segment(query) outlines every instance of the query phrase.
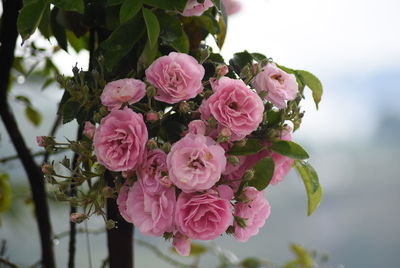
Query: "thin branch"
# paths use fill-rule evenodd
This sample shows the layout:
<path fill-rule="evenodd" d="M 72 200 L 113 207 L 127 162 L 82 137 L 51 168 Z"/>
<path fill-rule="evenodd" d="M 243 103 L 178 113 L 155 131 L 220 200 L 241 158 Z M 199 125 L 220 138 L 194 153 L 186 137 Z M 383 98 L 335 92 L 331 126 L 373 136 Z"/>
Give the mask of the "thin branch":
<path fill-rule="evenodd" d="M 0 158 L 0 164 L 3 164 L 10 161 L 17 160 L 20 158 L 19 155 L 12 155 L 14 156 L 3 157 L 5 158 Z M 31 156 L 34 157 L 45 155 L 45 157 L 48 152 L 46 151 L 37 151 L 39 152 L 32 153 Z M 60 149 L 58 150 L 53 152 L 48 155 L 58 154 L 65 151 L 64 149 Z"/>
<path fill-rule="evenodd" d="M 59 126 L 60 126 L 62 117 L 61 114 L 58 114 L 55 121 L 54 122 L 52 127 L 50 131 L 48 136 L 53 137 L 54 137 L 56 133 Z M 47 162 L 50 156 L 50 152 L 47 152 L 44 154 L 43 163 Z"/>
<path fill-rule="evenodd" d="M 14 53 L 16 42 L 18 36 L 17 27 L 17 22 L 18 12 L 22 6 L 22 0 L 3 1 L 3 12 L 1 20 L 0 33 L 0 100 L 0 114 L 12 142 L 20 158 L 28 177 L 32 193 L 32 197 L 35 205 L 35 212 L 39 231 L 41 246 L 41 256 L 43 265 L 47 268 L 55 268 L 55 263 L 51 236 L 52 230 L 50 222 L 49 212 L 44 184 L 43 174 L 36 164 L 27 147 L 19 129 L 15 118 L 9 107 L 7 99 L 7 91 L 10 79 L 10 74 L 14 58 Z"/>
<path fill-rule="evenodd" d="M 19 268 L 17 265 L 6 259 L 0 257 L 0 263 L 7 265 L 8 267 L 15 268 Z"/>

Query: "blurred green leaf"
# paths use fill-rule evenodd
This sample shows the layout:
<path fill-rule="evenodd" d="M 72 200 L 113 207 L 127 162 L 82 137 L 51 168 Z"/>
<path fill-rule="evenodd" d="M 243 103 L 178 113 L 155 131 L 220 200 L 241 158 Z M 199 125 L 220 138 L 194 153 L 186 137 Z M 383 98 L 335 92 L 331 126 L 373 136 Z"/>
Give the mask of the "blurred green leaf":
<path fill-rule="evenodd" d="M 45 84 L 43 84 L 41 89 L 43 90 L 50 86 L 52 84 L 56 82 L 56 79 L 54 78 L 49 78 L 43 83 Z"/>
<path fill-rule="evenodd" d="M 70 31 L 66 31 L 67 39 L 72 48 L 78 53 L 82 50 L 87 48 L 88 46 L 88 36 L 87 34 L 81 37 L 80 38 L 76 37 L 74 33 Z"/>
<path fill-rule="evenodd" d="M 221 11 L 221 0 L 212 0 L 212 1 L 214 5 L 217 9 L 219 11 Z"/>
<path fill-rule="evenodd" d="M 33 125 L 38 126 L 39 126 L 42 120 L 42 117 L 40 113 L 35 109 L 31 106 L 27 105 L 25 109 L 25 114 L 26 116 Z"/>
<path fill-rule="evenodd" d="M 50 22 L 50 5 L 47 5 L 43 14 L 42 18 L 38 27 L 41 34 L 47 39 L 49 39 L 52 34 Z"/>
<path fill-rule="evenodd" d="M 122 2 L 125 0 L 105 0 L 106 4 L 105 2 L 106 6 L 112 6 L 122 4 Z"/>
<path fill-rule="evenodd" d="M 273 176 L 274 172 L 274 162 L 271 157 L 265 157 L 257 162 L 257 163 L 253 168 L 254 172 L 254 176 L 252 180 L 250 180 L 248 185 L 256 188 L 260 191 L 266 188 L 270 182 Z"/>
<path fill-rule="evenodd" d="M 202 255 L 208 251 L 208 248 L 205 246 L 201 244 L 195 243 L 191 243 L 191 247 L 189 256 L 193 257 L 194 256 L 200 256 Z M 174 247 L 170 247 L 171 251 L 177 254 L 178 254 L 175 248 Z"/>
<path fill-rule="evenodd" d="M 323 92 L 323 88 L 322 84 L 318 78 L 310 72 L 302 70 L 296 70 L 303 78 L 307 87 L 309 87 L 311 89 L 313 98 L 316 105 L 317 110 L 318 109 L 318 105 L 321 100 L 321 99 Z"/>
<path fill-rule="evenodd" d="M 219 16 L 218 21 L 219 30 L 217 34 L 215 35 L 215 39 L 218 47 L 221 49 L 224 43 L 226 37 L 227 29 L 227 17 L 224 11 L 222 14 L 222 15 Z"/>
<path fill-rule="evenodd" d="M 289 157 L 293 159 L 297 159 L 301 160 L 309 158 L 309 156 L 307 152 L 299 145 L 294 142 L 290 141 L 281 140 L 276 142 L 275 142 L 268 148 L 271 150 L 282 155 Z"/>
<path fill-rule="evenodd" d="M 16 95 L 16 100 L 22 101 L 26 106 L 31 106 L 31 102 L 30 99 L 25 96 L 19 95 L 17 97 Z"/>
<path fill-rule="evenodd" d="M 300 268 L 298 267 L 305 268 L 311 268 L 315 267 L 313 259 L 307 251 L 306 249 L 305 249 L 301 246 L 297 244 L 293 244 L 290 246 L 297 259 L 292 261 L 291 261 L 284 266 L 284 268 Z"/>
<path fill-rule="evenodd" d="M 169 1 L 163 0 L 143 0 L 144 3 L 148 5 L 162 9 L 169 10 L 177 10 L 182 12 L 185 6 L 186 6 L 187 0 L 167 0 Z"/>
<path fill-rule="evenodd" d="M 320 185 L 318 176 L 316 172 L 312 166 L 306 162 L 295 160 L 295 166 L 299 174 L 303 181 L 305 186 L 308 199 L 308 216 L 310 216 L 316 209 L 319 205 L 321 201 L 322 197 L 322 189 Z"/>
<path fill-rule="evenodd" d="M 7 173 L 1 173 L 0 176 L 0 212 L 4 212 L 8 210 L 11 206 L 12 196 L 12 191 L 11 186 L 9 182 L 9 177 Z"/>
<path fill-rule="evenodd" d="M 244 268 L 260 268 L 262 267 L 261 263 L 259 259 L 252 257 L 248 257 L 250 258 L 247 258 L 242 261 L 241 262 L 241 266 Z"/>
<path fill-rule="evenodd" d="M 240 146 L 242 145 L 236 143 L 227 153 L 230 155 L 238 155 L 236 156 L 245 155 L 249 155 L 254 154 L 262 150 L 264 147 L 260 142 L 259 140 L 249 138 L 251 139 L 247 139 L 246 143 L 244 146 Z"/>
<path fill-rule="evenodd" d="M 124 0 L 124 1 L 122 4 L 120 11 L 120 21 L 121 23 L 125 23 L 136 15 L 143 5 L 142 0 Z"/>
<path fill-rule="evenodd" d="M 50 22 L 51 20 L 51 26 L 53 33 L 53 34 L 56 39 L 58 44 L 63 50 L 68 51 L 68 45 L 66 33 L 66 28 L 59 24 L 58 17 L 60 13 L 60 9 L 56 7 L 55 6 L 51 12 L 51 17 Z"/>
<path fill-rule="evenodd" d="M 84 0 L 51 0 L 51 3 L 55 5 L 57 7 L 64 10 L 71 11 L 75 11 L 81 14 L 85 13 L 84 12 Z"/>
<path fill-rule="evenodd" d="M 150 42 L 150 46 L 155 46 L 157 42 L 160 32 L 160 26 L 158 20 L 156 16 L 153 12 L 146 8 L 142 8 L 143 15 L 147 30 L 148 38 Z"/>
<path fill-rule="evenodd" d="M 20 12 L 17 21 L 17 25 L 18 31 L 22 37 L 23 41 L 27 40 L 35 31 L 39 25 L 44 14 L 49 5 L 46 0 L 28 0 L 24 1 L 24 5 Z"/>

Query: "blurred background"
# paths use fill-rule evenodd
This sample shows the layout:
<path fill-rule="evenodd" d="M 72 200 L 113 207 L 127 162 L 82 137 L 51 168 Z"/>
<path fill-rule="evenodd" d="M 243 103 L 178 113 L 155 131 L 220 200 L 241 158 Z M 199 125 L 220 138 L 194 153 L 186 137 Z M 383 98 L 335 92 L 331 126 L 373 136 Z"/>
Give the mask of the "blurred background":
<path fill-rule="evenodd" d="M 329 267 L 399 267 L 400 263 L 400 140 L 400 36 L 398 32 L 400 25 L 400 2 L 396 0 L 301 0 L 241 0 L 242 10 L 229 18 L 228 35 L 222 53 L 227 60 L 236 52 L 244 50 L 266 54 L 280 64 L 296 69 L 308 70 L 320 78 L 324 86 L 324 94 L 317 112 L 309 93 L 304 106 L 306 113 L 302 126 L 293 139 L 304 146 L 311 156 L 311 162 L 319 174 L 324 193 L 321 205 L 311 217 L 306 216 L 306 196 L 302 182 L 293 171 L 281 184 L 267 189 L 266 196 L 272 207 L 272 214 L 259 234 L 244 244 L 225 236 L 214 243 L 225 250 L 229 258 L 253 256 L 281 263 L 293 257 L 287 247 L 292 242 L 298 243 L 309 249 L 315 249 L 320 253 L 329 255 Z M 0 172 L 10 172 L 11 182 L 15 188 L 13 208 L 1 217 L 0 238 L 7 240 L 7 255 L 23 267 L 28 267 L 37 261 L 40 251 L 32 208 L 24 197 L 29 194 L 26 177 L 18 160 L 0 164 Z M 23 104 L 15 102 L 13 109 L 18 118 L 20 127 L 32 151 L 38 151 L 35 141 L 36 135 L 46 135 L 51 127 L 57 104 L 62 95 L 62 91 L 53 86 L 41 92 L 42 81 L 34 77 L 27 81 L 19 76 L 11 95 L 26 95 L 43 116 L 43 122 L 38 128 L 31 125 L 25 117 Z M 101 262 L 106 257 L 105 234 L 89 235 L 89 250 L 85 235 L 81 233 L 78 237 L 78 267 L 89 267 L 88 249 L 92 258 L 93 267 L 99 267 Z M 54 60 L 64 73 L 70 74 L 76 61 L 81 68 L 87 68 L 88 54 L 59 52 Z M 51 202 L 52 225 L 56 234 L 68 231 L 68 206 Z M 136 245 L 136 267 L 175 267 L 154 256 L 150 250 Z M 2 122 L 0 122 L 0 158 L 16 154 Z M 65 267 L 68 238 L 54 240 L 59 267 Z M 59 129 L 57 139 L 74 138 L 76 126 L 73 121 Z M 170 255 L 169 244 L 158 238 L 145 237 L 136 232 L 137 237 L 160 247 L 163 252 Z M 201 267 L 211 267 L 215 260 L 212 254 L 208 254 L 201 260 Z M 99 229 L 103 223 L 101 219 L 91 218 L 88 223 L 88 229 Z"/>

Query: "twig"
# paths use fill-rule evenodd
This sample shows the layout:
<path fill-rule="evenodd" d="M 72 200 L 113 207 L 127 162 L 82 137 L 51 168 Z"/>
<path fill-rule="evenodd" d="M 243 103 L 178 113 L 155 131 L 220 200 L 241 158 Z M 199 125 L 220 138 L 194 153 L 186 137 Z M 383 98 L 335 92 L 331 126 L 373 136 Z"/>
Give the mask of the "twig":
<path fill-rule="evenodd" d="M 60 125 L 62 117 L 61 118 L 61 114 L 58 114 L 54 123 L 50 131 L 48 136 L 53 137 L 55 136 L 57 130 Z M 47 162 L 50 156 L 50 152 L 47 152 L 44 154 L 43 163 Z"/>
<path fill-rule="evenodd" d="M 15 155 L 6 157 L 0 159 L 0 163 L 2 163 L 2 164 L 10 161 L 17 160 L 20 158 L 19 155 Z M 38 152 L 32 153 L 31 156 L 34 157 L 45 155 L 46 156 L 47 151 L 40 151 Z M 62 149 L 53 152 L 50 154 L 56 154 L 66 151 Z"/>
<path fill-rule="evenodd" d="M 0 257 L 0 263 L 2 263 L 9 266 L 9 267 L 13 268 L 17 268 L 19 267 L 15 264 L 6 259 Z"/>
<path fill-rule="evenodd" d="M 0 114 L 12 142 L 20 158 L 28 177 L 32 193 L 32 197 L 35 205 L 35 213 L 39 231 L 41 246 L 41 256 L 43 264 L 46 268 L 55 268 L 55 263 L 51 235 L 52 230 L 50 222 L 49 212 L 44 185 L 43 175 L 30 153 L 20 132 L 15 118 L 9 107 L 7 100 L 7 91 L 10 79 L 10 73 L 14 59 L 14 53 L 16 41 L 18 36 L 17 27 L 17 22 L 18 12 L 22 6 L 22 0 L 7 1 L 3 0 L 3 10 L 0 29 L 0 85 Z"/>

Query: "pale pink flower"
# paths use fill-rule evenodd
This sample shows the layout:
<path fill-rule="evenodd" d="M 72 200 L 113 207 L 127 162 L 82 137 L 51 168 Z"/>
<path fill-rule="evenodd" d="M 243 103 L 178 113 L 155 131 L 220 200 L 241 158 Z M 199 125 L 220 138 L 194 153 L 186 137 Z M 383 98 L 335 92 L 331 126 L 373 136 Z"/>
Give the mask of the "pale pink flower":
<path fill-rule="evenodd" d="M 189 133 L 205 135 L 206 133 L 207 127 L 205 123 L 201 120 L 194 120 L 189 123 L 188 128 Z"/>
<path fill-rule="evenodd" d="M 74 223 L 80 223 L 84 221 L 84 220 L 88 218 L 87 217 L 86 215 L 78 212 L 75 212 L 70 214 L 70 221 Z"/>
<path fill-rule="evenodd" d="M 101 120 L 100 124 L 95 133 L 94 138 L 94 147 L 98 162 L 103 165 L 108 169 L 112 171 L 120 171 L 135 170 L 142 162 L 146 152 L 146 143 L 148 139 L 148 134 L 146 126 L 143 121 L 142 115 L 134 112 L 126 107 L 122 110 L 114 110 L 108 115 Z"/>
<path fill-rule="evenodd" d="M 250 237 L 256 235 L 261 227 L 265 224 L 266 219 L 270 216 L 270 206 L 267 200 L 266 200 L 262 191 L 259 191 L 253 187 L 247 187 L 243 193 L 246 200 L 236 203 L 234 207 L 234 216 L 243 219 L 246 224 L 244 228 L 239 226 L 236 220 L 234 222 L 234 237 L 238 240 L 242 242 L 246 242 Z"/>
<path fill-rule="evenodd" d="M 172 232 L 174 228 L 173 220 L 176 201 L 175 192 L 175 188 L 164 188 L 156 194 L 150 194 L 146 193 L 144 186 L 141 180 L 139 180 L 134 183 L 132 187 L 128 187 L 126 188 L 122 187 L 117 200 L 120 213 L 126 221 L 133 223 L 143 234 L 153 236 L 160 236 L 165 232 Z"/>
<path fill-rule="evenodd" d="M 242 7 L 241 3 L 239 1 L 235 0 L 221 0 L 222 4 L 224 7 L 228 15 L 232 15 L 240 11 Z"/>
<path fill-rule="evenodd" d="M 129 78 L 125 78 L 127 79 L 122 79 L 110 82 L 105 87 L 100 97 L 102 104 L 107 107 L 109 111 L 115 110 L 120 108 L 123 103 L 127 103 L 132 104 L 137 102 L 141 100 L 145 96 L 146 92 L 146 85 L 142 81 L 135 79 Z"/>
<path fill-rule="evenodd" d="M 89 138 L 90 139 L 91 139 L 95 136 L 94 135 L 96 129 L 95 125 L 93 125 L 90 121 L 86 121 L 84 125 L 84 132 L 85 136 Z"/>
<path fill-rule="evenodd" d="M 232 220 L 231 209 L 231 205 L 229 200 L 221 198 L 213 191 L 202 193 L 194 193 L 190 194 L 182 192 L 179 196 L 176 206 L 175 219 L 175 224 L 180 232 L 192 239 L 207 240 L 215 239 L 225 232 Z"/>
<path fill-rule="evenodd" d="M 195 58 L 187 54 L 183 53 L 172 52 L 167 56 L 163 56 L 154 61 L 145 72 L 147 80 L 157 89 L 157 93 L 154 99 L 171 104 L 186 100 L 193 98 L 203 90 L 202 79 L 204 77 L 205 71 L 203 66 L 199 64 Z"/>
<path fill-rule="evenodd" d="M 178 232 L 174 234 L 174 236 L 172 244 L 175 248 L 178 253 L 182 256 L 189 256 L 191 248 L 191 245 L 190 238 L 189 238 L 185 235 L 184 235 L 179 232 Z"/>
<path fill-rule="evenodd" d="M 225 77 L 218 79 L 218 83 L 213 85 L 214 94 L 202 103 L 200 110 L 202 119 L 206 120 L 212 115 L 218 123 L 220 128 L 226 127 L 232 131 L 232 141 L 241 139 L 252 132 L 257 129 L 263 118 L 264 106 L 262 101 L 258 95 L 246 86 L 242 80 L 233 79 Z"/>
<path fill-rule="evenodd" d="M 280 109 L 287 107 L 286 101 L 295 99 L 297 95 L 298 91 L 298 85 L 295 77 L 293 74 L 289 74 L 277 67 L 274 63 L 270 63 L 265 66 L 262 72 L 256 75 L 252 83 L 257 92 L 266 92 L 266 99 L 275 105 L 275 106 Z"/>
<path fill-rule="evenodd" d="M 221 184 L 216 187 L 216 189 L 220 197 L 227 200 L 231 200 L 234 196 L 234 194 L 232 188 L 227 185 Z"/>
<path fill-rule="evenodd" d="M 274 152 L 272 152 L 271 155 L 275 165 L 274 172 L 272 179 L 270 183 L 271 185 L 275 185 L 284 179 L 291 169 L 293 165 L 294 161 L 293 159 L 286 156 L 284 156 Z M 281 139 L 282 140 L 291 141 L 292 139 L 291 134 L 292 128 L 290 127 L 286 127 L 286 129 L 282 132 Z"/>
<path fill-rule="evenodd" d="M 157 194 L 165 188 L 161 183 L 162 178 L 167 174 L 168 170 L 167 171 L 166 158 L 167 156 L 165 152 L 159 149 L 154 149 L 156 150 L 149 151 L 146 158 L 143 162 L 141 166 L 137 169 L 137 173 L 138 177 L 142 182 L 143 186 L 145 192 L 149 194 Z"/>
<path fill-rule="evenodd" d="M 225 168 L 226 164 L 225 152 L 223 148 L 212 139 L 204 135 L 188 133 L 185 137 L 180 140 L 173 145 L 167 157 L 167 163 L 170 180 L 180 189 L 185 192 L 190 192 L 206 190 L 212 187 L 220 178 L 221 174 Z"/>
<path fill-rule="evenodd" d="M 196 0 L 188 0 L 186 5 L 182 14 L 184 16 L 200 16 L 207 10 L 211 7 L 213 6 L 213 4 L 211 0 L 206 0 L 202 3 L 200 3 Z"/>

